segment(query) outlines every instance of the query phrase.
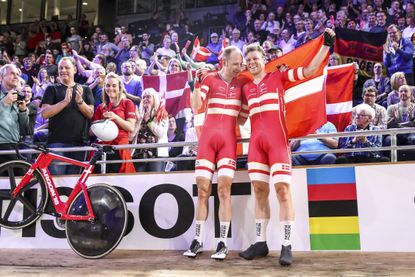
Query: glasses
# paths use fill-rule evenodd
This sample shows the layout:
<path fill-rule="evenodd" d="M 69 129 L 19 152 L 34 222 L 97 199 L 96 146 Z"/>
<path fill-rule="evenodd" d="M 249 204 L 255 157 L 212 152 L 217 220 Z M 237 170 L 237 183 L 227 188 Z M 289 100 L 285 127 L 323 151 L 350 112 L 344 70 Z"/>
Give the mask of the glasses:
<path fill-rule="evenodd" d="M 358 114 L 356 115 L 359 119 L 359 117 L 367 117 L 370 115 L 362 114 Z"/>
<path fill-rule="evenodd" d="M 364 97 L 376 97 L 376 95 L 372 94 L 365 94 Z"/>

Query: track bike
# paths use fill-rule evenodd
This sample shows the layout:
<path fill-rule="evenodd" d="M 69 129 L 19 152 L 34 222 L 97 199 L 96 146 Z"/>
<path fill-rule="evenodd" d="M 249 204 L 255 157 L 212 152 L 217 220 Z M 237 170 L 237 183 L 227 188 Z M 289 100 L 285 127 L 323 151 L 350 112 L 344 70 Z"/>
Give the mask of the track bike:
<path fill-rule="evenodd" d="M 6 182 L 7 189 L 0 189 L 0 226 L 12 229 L 23 228 L 32 224 L 42 216 L 47 206 L 49 197 L 54 209 L 50 214 L 56 217 L 59 225 L 65 229 L 68 243 L 75 253 L 84 258 L 95 259 L 103 257 L 113 251 L 121 241 L 126 230 L 128 214 L 125 200 L 117 189 L 107 184 L 101 183 L 87 186 L 86 183 L 96 164 L 103 153 L 111 153 L 115 150 L 112 146 L 93 144 L 95 151 L 89 163 L 82 162 L 53 153 L 43 146 L 31 145 L 21 143 L 19 144 L 39 151 L 40 153 L 33 164 L 26 162 L 16 146 L 16 153 L 20 160 L 14 160 L 0 164 L 0 182 Z M 83 171 L 66 201 L 62 201 L 48 167 L 53 161 L 61 161 L 82 167 Z"/>

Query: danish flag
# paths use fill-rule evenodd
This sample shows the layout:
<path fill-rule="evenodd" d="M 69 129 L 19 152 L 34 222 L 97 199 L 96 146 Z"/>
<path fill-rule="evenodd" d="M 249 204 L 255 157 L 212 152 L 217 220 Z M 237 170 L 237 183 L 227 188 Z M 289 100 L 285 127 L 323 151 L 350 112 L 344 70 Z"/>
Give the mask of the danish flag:
<path fill-rule="evenodd" d="M 211 54 L 211 53 L 207 48 L 200 46 L 200 42 L 197 36 L 194 41 L 193 48 L 191 56 L 191 58 L 195 61 L 199 62 L 206 61 L 207 59 Z"/>

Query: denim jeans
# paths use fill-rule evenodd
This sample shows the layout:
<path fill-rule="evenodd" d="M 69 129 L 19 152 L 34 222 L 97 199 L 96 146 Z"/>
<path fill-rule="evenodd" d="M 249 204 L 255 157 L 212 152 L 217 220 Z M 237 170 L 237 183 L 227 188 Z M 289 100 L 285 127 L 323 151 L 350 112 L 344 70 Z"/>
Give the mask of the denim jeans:
<path fill-rule="evenodd" d="M 54 175 L 73 174 L 79 174 L 81 169 L 81 167 L 74 165 L 57 165 L 53 163 L 49 166 L 50 173 Z M 67 157 L 73 159 L 80 161 L 84 161 L 86 156 L 86 152 L 53 152 L 53 153 Z M 58 143 L 50 143 L 49 145 L 48 143 L 48 148 L 61 148 L 78 147 L 85 146 L 80 144 Z M 56 161 L 54 162 L 58 162 L 60 161 Z"/>

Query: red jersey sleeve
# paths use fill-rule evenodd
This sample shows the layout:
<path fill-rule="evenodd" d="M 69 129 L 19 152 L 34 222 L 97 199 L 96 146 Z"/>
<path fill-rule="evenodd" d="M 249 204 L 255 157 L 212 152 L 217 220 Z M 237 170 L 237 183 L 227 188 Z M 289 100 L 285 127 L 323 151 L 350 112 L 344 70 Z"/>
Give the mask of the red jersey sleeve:
<path fill-rule="evenodd" d="M 245 84 L 242 88 L 241 99 L 241 108 L 239 116 L 245 121 L 249 116 L 249 108 L 247 99 L 246 95 L 249 87 L 249 84 Z"/>
<path fill-rule="evenodd" d="M 100 104 L 97 108 L 95 112 L 94 113 L 92 120 L 93 121 L 99 120 L 103 119 L 103 104 Z"/>
<path fill-rule="evenodd" d="M 129 99 L 125 99 L 122 101 L 125 101 L 125 119 L 136 119 L 136 107 L 134 103 Z"/>
<path fill-rule="evenodd" d="M 281 80 L 284 82 L 294 82 L 299 81 L 305 79 L 304 72 L 304 68 L 302 67 L 297 67 L 299 68 L 290 69 L 286 71 L 282 72 L 280 72 Z"/>

